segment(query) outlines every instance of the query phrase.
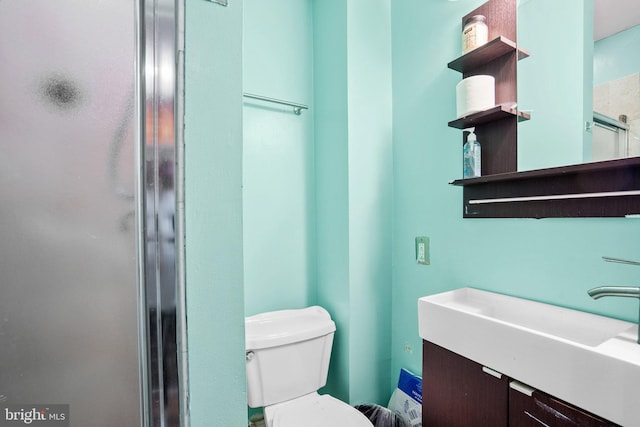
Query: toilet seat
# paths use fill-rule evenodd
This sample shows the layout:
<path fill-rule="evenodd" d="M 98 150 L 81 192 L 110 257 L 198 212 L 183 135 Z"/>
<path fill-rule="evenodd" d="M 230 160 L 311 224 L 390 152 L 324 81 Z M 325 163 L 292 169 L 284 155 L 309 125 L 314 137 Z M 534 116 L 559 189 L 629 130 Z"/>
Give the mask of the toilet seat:
<path fill-rule="evenodd" d="M 325 427 L 330 426 L 341 427 L 372 427 L 373 425 L 363 414 L 353 407 L 329 395 L 320 395 L 316 392 L 282 403 L 268 406 L 264 408 L 264 415 L 267 427 Z"/>

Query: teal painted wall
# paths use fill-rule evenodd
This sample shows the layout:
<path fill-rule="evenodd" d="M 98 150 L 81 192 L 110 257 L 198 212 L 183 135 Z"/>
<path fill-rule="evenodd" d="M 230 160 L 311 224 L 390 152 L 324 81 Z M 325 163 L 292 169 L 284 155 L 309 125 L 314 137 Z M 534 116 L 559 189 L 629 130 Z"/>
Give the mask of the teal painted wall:
<path fill-rule="evenodd" d="M 189 381 L 189 409 L 192 426 L 245 426 L 246 422 L 242 240 L 242 78 L 242 1 L 231 1 L 226 8 L 207 1 L 187 0 L 185 6 L 185 191 L 187 333 Z"/>
<path fill-rule="evenodd" d="M 591 134 L 585 130 L 585 122 L 592 122 L 592 88 L 593 38 L 593 0 L 564 0 L 560 2 L 552 0 L 530 0 L 518 6 L 518 44 L 531 53 L 530 57 L 518 62 L 518 103 L 520 108 L 532 113 L 532 121 L 521 123 L 518 130 L 518 171 L 581 163 L 591 159 Z"/>
<path fill-rule="evenodd" d="M 290 109 L 244 99 L 243 189 L 245 313 L 249 315 L 264 311 L 320 304 L 329 310 L 337 324 L 329 382 L 325 390 L 349 402 L 377 402 L 388 398 L 386 387 L 390 362 L 390 307 L 391 281 L 390 266 L 391 214 L 391 123 L 390 8 L 388 0 L 344 2 L 340 1 L 246 0 L 244 10 L 244 91 L 310 105 L 311 109 L 300 116 L 293 115 Z M 366 336 L 352 331 L 377 330 L 375 336 Z"/>
<path fill-rule="evenodd" d="M 462 76 L 446 67 L 446 63 L 459 56 L 460 18 L 482 2 L 478 1 L 458 2 L 392 1 L 393 105 L 393 171 L 393 221 L 392 372 L 390 387 L 396 383 L 398 370 L 403 367 L 419 373 L 421 369 L 421 345 L 417 325 L 417 301 L 419 297 L 466 286 L 471 286 L 633 321 L 637 320 L 637 301 L 613 298 L 594 301 L 585 294 L 589 288 L 602 285 L 628 285 L 637 283 L 638 268 L 602 262 L 600 256 L 606 255 L 636 259 L 640 258 L 640 219 L 462 219 L 462 189 L 446 183 L 461 176 L 461 132 L 446 126 L 455 114 L 455 86 Z M 423 266 L 415 264 L 414 237 L 420 235 L 431 237 L 431 266 Z M 535 115 L 529 125 L 535 125 Z"/>
<path fill-rule="evenodd" d="M 301 308 L 315 303 L 315 241 L 313 109 L 296 116 L 291 108 L 261 101 L 244 99 L 243 195 L 245 304 L 245 315 L 286 308 Z M 312 105 L 312 63 L 313 55 L 312 44 L 313 30 L 310 0 L 244 0 L 244 50 L 243 85 L 246 92 L 308 105 Z"/>
<path fill-rule="evenodd" d="M 391 268 L 389 263 L 391 236 L 391 77 L 390 4 L 388 0 L 346 2 L 333 0 L 314 3 L 314 108 L 316 159 L 316 190 L 318 277 L 318 303 L 331 311 L 337 325 L 327 392 L 351 403 L 374 402 L 382 403 L 389 397 L 386 388 L 390 363 Z"/>
<path fill-rule="evenodd" d="M 401 367 L 421 372 L 421 344 L 417 328 L 417 298 L 467 285 L 630 320 L 637 318 L 637 301 L 611 298 L 593 302 L 585 290 L 603 284 L 637 284 L 637 268 L 601 262 L 601 255 L 635 258 L 640 254 L 640 219 L 462 220 L 462 190 L 446 183 L 462 175 L 460 132 L 445 125 L 455 114 L 455 86 L 461 75 L 446 68 L 448 62 L 459 55 L 460 18 L 482 1 L 455 2 L 335 0 L 305 2 L 279 14 L 284 21 L 295 15 L 308 25 L 302 36 L 312 41 L 284 41 L 290 29 L 273 28 L 273 39 L 286 47 L 261 46 L 252 30 L 245 31 L 247 52 L 270 49 L 265 61 L 245 55 L 244 89 L 242 85 L 242 1 L 230 1 L 228 9 L 206 1 L 186 1 L 185 103 L 188 339 L 191 425 L 246 425 L 243 315 L 288 304 L 318 303 L 330 309 L 338 328 L 327 390 L 345 401 L 386 403 Z M 312 109 L 298 118 L 272 107 L 260 108 L 242 103 L 242 89 L 309 103 Z M 416 265 L 413 239 L 421 234 L 431 238 L 431 266 Z M 272 57 L 303 71 L 309 66 L 313 77 L 310 90 L 308 77 L 280 70 Z M 246 21 L 255 20 L 263 2 L 246 0 Z M 272 198 L 262 194 L 260 177 L 277 186 Z M 277 200 L 288 220 L 279 222 L 272 200 Z M 268 258 L 282 267 L 263 264 L 259 257 L 266 249 Z M 310 140 L 313 149 L 293 145 L 294 139 Z M 259 209 L 265 209 L 268 225 L 260 218 Z M 242 152 L 243 126 L 248 147 Z M 259 279 L 260 268 L 265 268 L 265 280 Z M 312 59 L 303 50 L 311 44 Z M 273 5 L 294 7 L 282 0 Z M 253 234 L 259 247 L 251 247 Z"/>
<path fill-rule="evenodd" d="M 318 278 L 318 303 L 329 309 L 338 325 L 327 392 L 353 404 L 367 402 L 386 404 L 390 393 L 387 388 L 390 364 L 390 319 L 391 273 L 390 265 L 392 168 L 391 149 L 390 1 L 314 1 L 314 117 L 315 123 Z"/>
<path fill-rule="evenodd" d="M 349 401 L 355 403 L 370 402 L 387 404 L 390 395 L 385 388 L 390 371 L 391 272 L 391 196 L 393 179 L 392 170 L 392 128 L 391 57 L 391 24 L 389 0 L 349 0 L 347 4 L 347 48 L 348 118 L 349 122 L 348 141 L 349 239 L 350 324 L 351 336 L 349 349 L 350 365 L 349 375 L 350 393 Z"/>
<path fill-rule="evenodd" d="M 313 107 L 315 148 L 316 196 L 317 298 L 317 303 L 330 311 L 336 324 L 329 377 L 325 391 L 338 398 L 349 401 L 349 355 L 350 321 L 349 256 L 348 125 L 347 37 L 347 5 L 341 0 L 313 1 L 314 51 L 314 103 Z"/>
<path fill-rule="evenodd" d="M 617 79 L 640 71 L 640 56 L 636 53 L 640 44 L 640 24 L 636 26 L 595 42 L 594 61 L 594 85 L 598 85 L 608 81 Z"/>

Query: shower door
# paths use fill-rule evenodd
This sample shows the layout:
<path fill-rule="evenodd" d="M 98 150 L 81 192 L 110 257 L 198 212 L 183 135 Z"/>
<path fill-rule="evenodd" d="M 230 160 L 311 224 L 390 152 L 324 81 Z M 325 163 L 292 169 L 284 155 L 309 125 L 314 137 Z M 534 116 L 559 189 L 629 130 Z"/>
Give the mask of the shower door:
<path fill-rule="evenodd" d="M 175 61 L 163 72 L 158 71 L 156 62 L 163 51 L 156 37 L 168 30 L 168 40 L 174 40 L 174 26 L 161 29 L 158 18 L 161 3 L 170 5 L 163 11 L 174 19 L 173 2 L 117 0 L 0 0 L 0 425 L 22 425 L 31 417 L 31 426 L 101 426 L 180 425 L 177 373 L 174 169 L 173 98 L 175 83 Z M 175 44 L 169 46 L 168 57 L 174 56 Z"/>

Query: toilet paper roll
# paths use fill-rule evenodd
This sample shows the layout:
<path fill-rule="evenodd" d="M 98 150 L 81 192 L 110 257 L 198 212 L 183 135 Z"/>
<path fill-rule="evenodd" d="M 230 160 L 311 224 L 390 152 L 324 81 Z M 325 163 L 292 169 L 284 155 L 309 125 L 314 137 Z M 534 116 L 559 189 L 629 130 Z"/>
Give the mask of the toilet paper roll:
<path fill-rule="evenodd" d="M 463 79 L 456 87 L 456 94 L 457 116 L 459 118 L 466 116 L 470 114 L 491 108 L 495 106 L 495 77 L 488 75 L 477 75 Z"/>

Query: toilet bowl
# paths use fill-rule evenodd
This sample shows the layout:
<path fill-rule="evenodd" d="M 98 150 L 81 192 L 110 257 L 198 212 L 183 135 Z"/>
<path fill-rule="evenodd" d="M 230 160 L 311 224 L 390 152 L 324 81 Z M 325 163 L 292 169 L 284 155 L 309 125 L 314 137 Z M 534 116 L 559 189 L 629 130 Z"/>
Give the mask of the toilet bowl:
<path fill-rule="evenodd" d="M 248 405 L 252 407 L 264 407 L 264 415 L 266 427 L 320 427 L 324 426 L 373 427 L 372 423 L 355 408 L 331 396 L 318 394 L 318 390 L 326 384 L 335 326 L 328 312 L 319 305 L 302 309 L 273 311 L 252 316 L 245 318 L 247 387 Z"/>
<path fill-rule="evenodd" d="M 301 426 L 310 427 L 344 426 L 349 427 L 372 427 L 371 422 L 361 412 L 349 405 L 329 395 L 320 395 L 314 392 L 308 395 L 291 400 L 286 402 L 265 407 L 264 414 L 266 426 L 289 427 L 297 427 Z"/>

